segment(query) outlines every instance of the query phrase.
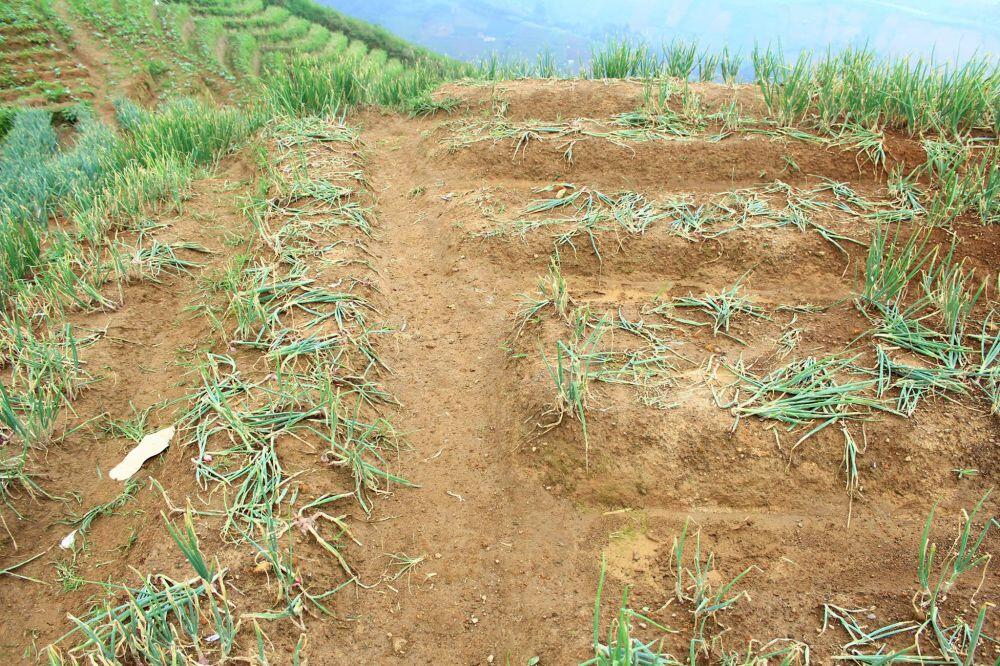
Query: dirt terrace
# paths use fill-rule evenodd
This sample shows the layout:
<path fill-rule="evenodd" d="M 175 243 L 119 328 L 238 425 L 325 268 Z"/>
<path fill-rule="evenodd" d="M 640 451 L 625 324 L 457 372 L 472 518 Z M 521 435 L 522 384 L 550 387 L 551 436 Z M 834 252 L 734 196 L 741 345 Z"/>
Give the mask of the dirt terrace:
<path fill-rule="evenodd" d="M 413 119 L 371 112 L 357 119 L 378 222 L 372 264 L 381 293 L 379 306 L 395 332 L 383 354 L 390 370 L 385 386 L 401 403 L 393 417 L 409 445 L 393 463 L 393 471 L 419 485 L 377 500 L 371 517 L 358 516 L 348 557 L 363 581 L 379 580 L 392 553 L 424 557 L 406 576 L 370 590 L 345 591 L 335 599 L 335 619 L 308 618 L 308 655 L 317 663 L 524 663 L 537 655 L 543 664 L 574 663 L 589 657 L 593 606 L 602 556 L 608 563 L 605 618 L 626 584 L 633 587 L 631 605 L 674 629 L 690 629 L 690 610 L 674 600 L 672 543 L 687 521 L 700 530 L 702 551 L 715 553 L 715 585 L 750 568 L 738 587 L 749 595 L 725 614 L 721 646 L 742 650 L 752 640 L 792 638 L 811 644 L 815 663 L 828 663 L 849 638 L 835 626 L 820 634 L 823 602 L 865 610 L 873 625 L 912 618 L 918 544 L 929 510 L 939 503 L 936 535 L 942 544 L 951 538 L 962 508 L 971 508 L 996 481 L 1000 423 L 976 396 L 956 401 L 928 399 L 911 418 L 883 415 L 865 425 L 866 448 L 858 461 L 862 490 L 852 497 L 845 487 L 842 433 L 830 428 L 793 449 L 795 438 L 752 418 L 734 423 L 713 392 L 727 380 L 722 363 L 781 365 L 777 342 L 793 316 L 778 306 L 815 305 L 830 309 L 797 315 L 802 337 L 787 360 L 842 351 L 868 324 L 850 301 L 864 263 L 864 247 L 846 242 L 843 251 L 814 231 L 791 228 L 743 229 L 695 241 L 655 228 L 638 236 L 597 233 L 598 258 L 586 236 L 560 248 L 561 270 L 574 303 L 598 313 L 656 320 L 642 309 L 659 299 L 725 288 L 746 274 L 745 291 L 772 316 L 736 318 L 730 337 L 713 335 L 710 327 L 680 325 L 666 333 L 673 353 L 654 407 L 632 386 L 605 383 L 593 388 L 586 448 L 580 421 L 569 416 L 549 430 L 555 388 L 542 358 L 567 331 L 558 316 L 546 314 L 518 329 L 518 312 L 549 268 L 554 236 L 547 231 L 493 233 L 518 219 L 537 188 L 565 182 L 606 192 L 628 189 L 650 198 L 703 197 L 780 181 L 805 189 L 829 177 L 872 199 L 885 195 L 885 178 L 850 151 L 761 136 L 622 144 L 591 136 L 578 139 L 569 162 L 559 141 L 485 141 L 449 148 L 459 123 L 483 118 L 500 99 L 510 120 L 600 118 L 635 109 L 644 99 L 641 85 L 592 82 L 518 82 L 490 88 L 451 87 L 439 93 L 465 100 L 452 114 Z M 88 322 L 115 332 L 88 350 L 88 363 L 112 376 L 81 397 L 79 416 L 184 395 L 193 380 L 175 358 L 213 343 L 210 327 L 187 311 L 198 277 L 129 287 L 123 309 Z M 136 528 L 139 540 L 126 559 L 107 551 L 88 556 L 84 578 L 127 576 L 127 565 L 142 571 L 182 570 L 181 559 L 159 533 L 160 492 L 143 490 L 131 511 L 100 521 L 91 538 L 100 544 Z M 224 238 L 244 227 L 235 198 L 253 175 L 237 160 L 219 180 L 202 183 L 169 234 L 216 249 L 216 266 L 236 251 Z M 66 631 L 65 612 L 81 613 L 88 590 L 53 596 L 47 588 L 15 580 L 0 590 L 8 616 L 25 618 L 22 626 L 6 629 L 1 652 L 16 662 L 31 639 L 42 645 Z M 92 503 L 118 493 L 107 481 L 80 483 L 116 462 L 125 446 L 112 438 L 75 436 L 49 452 L 47 481 L 54 493 L 78 491 Z M 17 525 L 18 553 L 32 553 L 59 540 L 61 506 L 44 502 L 21 507 L 27 519 Z M 191 477 L 191 451 L 176 447 L 146 469 L 176 502 L 203 499 Z M 994 280 L 1000 254 L 1000 229 L 960 224 L 960 253 Z M 233 582 L 250 600 L 268 601 L 246 552 L 205 532 L 202 544 L 244 577 Z M 867 241 L 867 222 L 845 212 L 825 221 L 836 233 Z M 315 453 L 285 442 L 279 452 L 290 469 L 313 470 Z M 914 165 L 921 155 L 919 144 L 891 136 L 889 159 Z M 948 610 L 973 620 L 976 582 L 954 594 Z M 990 570 L 975 597 L 978 602 L 1000 599 L 1000 582 Z M 20 571 L 51 580 L 53 553 Z M 323 568 L 337 565 L 306 542 L 300 552 Z M 278 648 L 294 645 L 297 633 L 271 632 Z M 684 632 L 665 641 L 675 655 L 687 650 Z M 313 488 L 336 481 L 310 472 L 301 481 Z M 959 479 L 954 469 L 978 469 L 975 477 Z M 995 612 L 984 631 L 1000 634 Z M 646 641 L 658 637 L 654 628 L 637 631 Z M 714 87 L 701 89 L 707 99 L 724 94 Z M 7 543 L 4 563 L 17 560 Z"/>

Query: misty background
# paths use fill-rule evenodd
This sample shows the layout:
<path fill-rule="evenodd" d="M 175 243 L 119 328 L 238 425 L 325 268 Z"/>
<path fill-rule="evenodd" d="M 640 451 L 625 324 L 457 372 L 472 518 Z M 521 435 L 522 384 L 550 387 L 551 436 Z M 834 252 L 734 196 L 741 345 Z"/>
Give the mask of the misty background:
<path fill-rule="evenodd" d="M 550 49 L 560 64 L 577 65 L 588 60 L 592 45 L 621 34 L 637 37 L 656 47 L 675 38 L 698 41 L 702 47 L 739 49 L 747 56 L 756 42 L 780 44 L 791 57 L 803 49 L 815 51 L 867 44 L 884 56 L 935 56 L 936 60 L 963 61 L 975 54 L 1000 56 L 1000 0 L 468 0 L 318 0 L 342 12 L 376 23 L 411 41 L 458 59 L 475 60 L 497 54 L 533 58 L 544 48 Z"/>

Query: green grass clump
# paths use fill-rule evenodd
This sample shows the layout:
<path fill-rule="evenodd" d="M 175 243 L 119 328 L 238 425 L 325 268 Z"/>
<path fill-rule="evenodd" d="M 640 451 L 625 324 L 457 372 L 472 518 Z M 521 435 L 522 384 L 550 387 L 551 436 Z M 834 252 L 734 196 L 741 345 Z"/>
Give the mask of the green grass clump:
<path fill-rule="evenodd" d="M 686 608 L 690 614 L 690 620 L 680 620 L 691 629 L 679 630 L 668 627 L 629 607 L 629 586 L 624 587 L 621 600 L 607 630 L 606 639 L 601 638 L 601 607 L 606 578 L 606 563 L 602 560 L 594 609 L 593 630 L 594 657 L 584 662 L 580 666 L 676 666 L 706 663 L 717 663 L 735 666 L 752 666 L 771 663 L 787 665 L 809 663 L 809 645 L 793 639 L 776 639 L 762 644 L 754 641 L 742 650 L 731 651 L 724 646 L 725 627 L 720 620 L 724 613 L 749 597 L 745 592 L 736 590 L 737 586 L 755 567 L 747 568 L 728 581 L 723 580 L 715 568 L 714 553 L 703 554 L 700 529 L 692 537 L 688 535 L 690 521 L 686 521 L 681 534 L 673 539 L 671 566 L 675 581 L 676 608 Z M 667 634 L 686 647 L 678 657 L 666 650 Z M 656 631 L 664 637 L 658 640 L 642 641 L 636 635 L 639 628 L 645 631 Z M 689 555 L 688 543 L 693 539 L 694 545 Z"/>
<path fill-rule="evenodd" d="M 366 96 L 352 61 L 325 62 L 311 57 L 298 57 L 288 62 L 287 67 L 274 67 L 265 77 L 265 94 L 270 103 L 278 112 L 293 115 L 334 115 L 341 109 L 360 103 Z"/>
<path fill-rule="evenodd" d="M 924 140 L 923 145 L 928 159 L 918 172 L 929 176 L 933 188 L 926 207 L 928 220 L 932 224 L 947 225 L 963 214 L 973 213 L 983 224 L 1000 223 L 1000 149 L 996 144 L 980 141 L 958 142 Z"/>
<path fill-rule="evenodd" d="M 133 109 L 129 111 L 135 116 L 127 122 L 128 146 L 128 156 L 146 165 L 165 159 L 172 159 L 195 165 L 211 165 L 226 154 L 240 146 L 263 122 L 263 116 L 255 109 L 244 110 L 230 107 L 221 107 L 190 99 L 181 98 L 166 103 L 153 112 Z"/>
<path fill-rule="evenodd" d="M 875 411 L 892 411 L 883 401 L 873 394 L 878 382 L 876 378 L 859 376 L 854 366 L 856 359 L 828 356 L 794 361 L 763 375 L 755 375 L 740 364 L 726 366 L 736 377 L 732 398 L 727 402 L 720 402 L 720 406 L 730 408 L 736 417 L 735 428 L 740 419 L 752 416 L 784 424 L 789 431 L 804 426 L 810 428 L 796 439 L 795 447 L 832 425 L 840 428 L 845 439 L 845 464 L 849 490 L 858 486 L 855 461 L 858 447 L 848 427 L 849 422 L 868 420 Z"/>
<path fill-rule="evenodd" d="M 983 602 L 971 622 L 960 616 L 954 616 L 950 624 L 944 618 L 942 605 L 948 596 L 955 594 L 957 583 L 969 577 L 968 589 L 977 590 L 978 570 L 984 571 L 992 558 L 984 549 L 991 532 L 1000 528 L 997 518 L 982 515 L 984 506 L 990 496 L 988 492 L 971 511 L 962 510 L 958 534 L 947 550 L 940 549 L 931 537 L 936 507 L 929 513 L 920 541 L 917 566 L 918 589 L 913 598 L 913 606 L 918 612 L 918 620 L 906 619 L 870 629 L 869 622 L 856 616 L 860 612 L 825 602 L 823 630 L 832 625 L 839 625 L 851 639 L 834 659 L 841 661 L 868 664 L 913 663 L 931 663 L 966 665 L 989 662 L 994 657 L 987 654 L 996 640 L 984 633 L 991 604 Z M 886 643 L 890 640 L 903 648 L 887 649 Z M 976 594 L 974 590 L 970 605 L 974 610 Z"/>
<path fill-rule="evenodd" d="M 247 27 L 252 28 L 259 32 L 263 32 L 267 30 L 276 28 L 284 23 L 291 17 L 291 13 L 286 9 L 280 6 L 274 5 L 270 5 L 262 12 L 242 22 Z"/>
<path fill-rule="evenodd" d="M 7 134 L 13 126 L 14 119 L 18 112 L 16 107 L 4 105 L 0 105 L 0 140 L 4 139 Z"/>
<path fill-rule="evenodd" d="M 80 536 L 85 536 L 89 531 L 92 524 L 97 518 L 109 516 L 123 507 L 134 498 L 140 488 L 139 482 L 130 479 L 126 483 L 125 487 L 118 496 L 107 502 L 93 506 L 81 515 L 74 515 L 62 522 L 73 527 Z"/>
<path fill-rule="evenodd" d="M 42 400 L 27 403 L 19 396 L 12 396 L 4 385 L 0 382 L 0 500 L 17 518 L 22 517 L 11 500 L 23 492 L 30 497 L 49 496 L 30 473 L 27 466 L 32 445 L 43 443 L 48 439 L 48 429 L 58 410 L 58 398 L 51 398 L 51 392 Z M 15 538 L 2 514 L 0 514 L 0 523 L 11 538 L 16 543 Z M 30 410 L 31 422 L 24 419 L 24 412 Z M 44 432 L 35 432 L 36 423 L 42 428 Z"/>
<path fill-rule="evenodd" d="M 278 44 L 286 44 L 304 37 L 309 31 L 311 24 L 309 21 L 296 16 L 290 16 L 282 25 L 275 29 L 259 33 L 258 36 L 261 41 L 266 41 Z"/>
<path fill-rule="evenodd" d="M 570 306 L 573 302 L 568 290 L 566 281 L 561 271 L 561 267 L 557 258 L 554 254 L 550 259 L 548 271 L 546 276 L 539 278 L 538 283 L 537 296 L 523 296 L 524 306 L 518 316 L 519 322 L 516 331 L 516 335 L 520 334 L 526 324 L 533 319 L 543 310 L 550 307 L 565 321 L 569 323 L 570 315 Z"/>
<path fill-rule="evenodd" d="M 663 313 L 672 308 L 691 308 L 700 310 L 710 317 L 714 334 L 728 334 L 732 320 L 736 315 L 746 315 L 760 319 L 768 319 L 766 313 L 760 308 L 752 303 L 749 297 L 742 293 L 742 281 L 746 276 L 744 275 L 733 284 L 716 293 L 706 293 L 699 297 L 693 296 L 674 298 L 670 302 L 650 311 Z M 699 325 L 698 322 L 686 322 Z"/>
<path fill-rule="evenodd" d="M 134 229 L 141 224 L 146 214 L 152 211 L 166 211 L 179 209 L 193 175 L 191 165 L 172 157 L 163 157 L 144 164 L 136 160 L 129 161 L 105 177 L 102 186 L 94 192 L 71 199 L 64 206 L 74 219 L 78 236 L 91 242 L 100 245 L 111 231 L 118 229 Z"/>
<path fill-rule="evenodd" d="M 666 666 L 671 663 L 672 658 L 662 652 L 662 641 L 656 646 L 657 641 L 643 642 L 633 636 L 633 624 L 637 621 L 647 624 L 667 634 L 670 630 L 642 614 L 631 609 L 628 602 L 629 590 L 627 586 L 623 589 L 621 602 L 616 616 L 610 624 L 607 640 L 602 643 L 600 629 L 600 613 L 606 577 L 606 562 L 602 559 L 594 610 L 593 635 L 594 658 L 584 662 L 582 666 L 633 666 L 640 664 L 647 666 Z"/>
<path fill-rule="evenodd" d="M 591 366 L 595 361 L 597 346 L 604 329 L 599 327 L 584 340 L 567 342 L 557 340 L 554 360 L 544 359 L 551 379 L 556 389 L 556 401 L 552 408 L 557 420 L 547 427 L 553 427 L 561 422 L 564 415 L 568 414 L 580 421 L 584 439 L 586 464 L 589 464 L 589 437 L 587 427 L 586 412 L 590 394 L 590 383 L 593 376 Z"/>
<path fill-rule="evenodd" d="M 14 117 L 12 127 L 0 146 L 0 302 L 16 291 L 16 283 L 31 272 L 39 263 L 47 221 L 61 203 L 95 189 L 104 173 L 106 160 L 116 144 L 115 138 L 106 127 L 87 114 L 79 122 L 79 135 L 75 146 L 68 151 L 58 152 L 55 132 L 51 124 L 51 114 L 43 110 L 24 110 Z"/>
<path fill-rule="evenodd" d="M 714 76 L 716 56 L 710 52 L 706 51 L 699 55 L 697 43 L 674 39 L 664 47 L 663 72 L 668 76 L 686 81 L 692 76 L 697 66 L 701 71 L 701 79 L 710 81 Z"/>
<path fill-rule="evenodd" d="M 962 64 L 941 63 L 931 59 L 883 59 L 869 48 L 850 48 L 816 57 L 806 51 L 790 61 L 779 47 L 756 47 L 751 54 L 754 80 L 762 94 L 770 116 L 783 125 L 807 125 L 836 135 L 846 127 L 876 133 L 888 128 L 901 129 L 914 134 L 929 133 L 962 138 L 981 130 L 1000 131 L 1000 109 L 995 102 L 1000 92 L 1000 65 L 988 56 L 975 57 Z M 743 56 L 724 47 L 721 51 L 699 50 L 696 43 L 673 40 L 658 54 L 643 43 L 623 38 L 612 38 L 592 50 L 590 61 L 581 67 L 580 75 L 594 79 L 675 77 L 686 81 L 696 77 L 704 81 L 719 79 L 730 84 L 740 79 Z M 488 80 L 546 76 L 559 67 L 548 61 L 506 60 L 494 56 L 477 64 L 472 76 Z"/>
<path fill-rule="evenodd" d="M 978 336 L 979 342 L 980 360 L 979 364 L 973 366 L 973 380 L 989 401 L 991 405 L 991 414 L 1000 415 L 1000 329 L 997 325 L 997 310 L 993 309 L 984 319 L 981 332 Z"/>
<path fill-rule="evenodd" d="M 116 306 L 112 286 L 143 272 L 153 277 L 165 270 L 182 271 L 194 267 L 194 263 L 177 255 L 177 249 L 201 249 L 191 245 L 158 243 L 132 251 L 109 235 L 113 229 L 141 223 L 145 213 L 164 199 L 177 203 L 196 168 L 209 165 L 240 144 L 256 127 L 256 117 L 232 108 L 224 109 L 180 99 L 153 112 L 126 105 L 120 105 L 122 132 L 116 132 L 82 106 L 64 115 L 76 123 L 75 142 L 59 151 L 49 112 L 29 109 L 18 113 L 0 145 L 0 285 L 0 300 L 5 313 L 0 325 L 0 349 L 10 372 L 0 400 L 0 493 L 5 501 L 19 489 L 35 495 L 44 493 L 28 474 L 28 459 L 33 450 L 43 448 L 59 436 L 54 429 L 63 407 L 91 380 L 79 361 L 79 343 L 65 320 L 68 311 L 104 309 Z M 65 219 L 60 226 L 49 226 L 50 217 L 59 214 Z"/>
<path fill-rule="evenodd" d="M 320 52 L 329 41 L 331 34 L 327 29 L 317 24 L 311 24 L 306 34 L 299 39 L 290 44 L 290 49 L 303 54 L 314 54 Z M 384 53 L 384 51 L 376 51 L 379 53 Z"/>
<path fill-rule="evenodd" d="M 931 538 L 936 508 L 931 510 L 921 535 L 917 555 L 917 589 L 912 601 L 918 615 L 872 626 L 869 606 L 862 602 L 846 607 L 827 602 L 822 604 L 823 618 L 821 633 L 838 626 L 849 639 L 832 659 L 838 662 L 865 664 L 889 664 L 902 663 L 971 665 L 992 662 L 995 637 L 986 634 L 992 603 L 975 601 L 992 556 L 985 549 L 1000 522 L 983 512 L 991 493 L 987 493 L 971 510 L 962 510 L 957 533 L 945 550 Z M 706 663 L 742 666 L 810 664 L 810 645 L 788 637 L 754 642 L 742 649 L 732 650 L 726 627 L 719 618 L 749 596 L 735 587 L 756 568 L 747 568 L 726 582 L 720 582 L 713 553 L 703 554 L 700 531 L 690 536 L 688 522 L 672 542 L 670 568 L 675 580 L 676 611 L 687 607 L 691 620 L 677 620 L 691 627 L 671 628 L 629 607 L 630 590 L 626 585 L 606 633 L 602 635 L 601 608 L 607 580 L 606 564 L 602 559 L 592 626 L 594 657 L 582 663 L 586 666 L 676 666 Z M 944 602 L 960 593 L 964 596 L 972 594 L 970 617 L 945 611 Z M 663 637 L 645 642 L 636 636 L 639 631 L 659 633 Z M 668 641 L 684 647 L 678 656 L 667 650 Z"/>
<path fill-rule="evenodd" d="M 930 245 L 930 230 L 912 232 L 905 241 L 898 237 L 898 230 L 891 240 L 886 229 L 880 226 L 874 230 L 867 263 L 865 283 L 855 304 L 874 325 L 866 334 L 874 342 L 876 358 L 877 396 L 882 397 L 892 389 L 898 390 L 896 411 L 911 416 L 920 401 L 928 396 L 941 396 L 948 399 L 969 395 L 976 388 L 986 396 L 992 411 L 997 412 L 997 359 L 1000 355 L 996 334 L 991 329 L 995 315 L 992 307 L 982 320 L 977 318 L 978 306 L 986 299 L 987 283 L 976 279 L 974 271 L 954 258 L 954 247 L 940 259 L 937 246 Z M 919 290 L 915 298 L 906 298 L 914 286 Z"/>
<path fill-rule="evenodd" d="M 593 48 L 591 53 L 590 74 L 595 79 L 614 78 L 648 78 L 656 75 L 659 70 L 659 63 L 656 57 L 645 44 L 632 42 L 622 39 L 609 39 L 603 46 Z"/>
<path fill-rule="evenodd" d="M 408 67 L 394 68 L 379 64 L 379 56 L 348 55 L 331 59 L 308 56 L 297 56 L 289 59 L 279 58 L 272 61 L 264 78 L 264 97 L 278 114 L 330 116 L 359 105 L 375 105 L 408 111 L 425 104 L 429 91 L 442 80 L 440 70 L 432 65 L 421 63 Z"/>
<path fill-rule="evenodd" d="M 75 658 L 80 656 L 94 663 L 121 663 L 134 661 L 151 664 L 185 664 L 210 657 L 224 662 L 234 648 L 240 622 L 233 616 L 233 605 L 229 598 L 225 580 L 226 570 L 208 566 L 201 551 L 188 514 L 183 532 L 168 524 L 170 535 L 199 576 L 192 581 L 176 581 L 164 575 L 147 575 L 140 586 L 134 588 L 102 582 L 110 597 L 81 617 L 70 616 L 76 627 L 48 648 L 49 662 L 55 664 L 76 663 Z M 58 646 L 71 638 L 78 641 L 64 653 Z M 118 602 L 111 601 L 110 594 L 125 598 Z"/>
<path fill-rule="evenodd" d="M 905 238 L 901 236 L 902 225 L 897 226 L 891 236 L 887 225 L 878 224 L 873 230 L 865 265 L 864 282 L 861 291 L 861 297 L 866 303 L 896 306 L 903 297 L 910 282 L 919 275 L 921 270 L 933 263 L 937 255 L 936 249 L 930 245 L 930 230 L 916 230 Z"/>
<path fill-rule="evenodd" d="M 809 87 L 810 65 L 808 54 L 802 53 L 794 63 L 786 63 L 782 54 L 769 48 L 765 50 L 755 49 L 752 54 L 756 82 L 771 113 L 781 122 L 787 124 L 802 120 L 809 110 L 812 103 L 812 92 Z"/>
<path fill-rule="evenodd" d="M 245 76 L 257 75 L 255 69 L 256 64 L 255 59 L 259 48 L 256 38 L 248 32 L 239 32 L 231 35 L 227 40 L 228 56 L 231 68 L 238 74 Z"/>
<path fill-rule="evenodd" d="M 977 129 L 997 129 L 999 121 L 995 100 L 1000 88 L 1000 68 L 988 58 L 974 58 L 961 65 L 941 64 L 926 59 L 884 60 L 868 48 L 849 49 L 836 53 L 830 51 L 817 61 L 808 53 L 802 53 L 794 63 L 787 63 L 780 51 L 769 48 L 754 50 L 755 76 L 769 109 L 785 122 L 817 122 L 828 127 L 839 124 L 854 124 L 866 127 L 894 127 L 912 132 L 931 131 L 959 137 Z"/>
<path fill-rule="evenodd" d="M 225 28 L 222 20 L 216 17 L 197 17 L 194 22 L 195 28 L 192 35 L 196 52 L 203 60 L 214 68 L 224 68 L 226 63 L 219 58 L 219 45 L 225 37 Z"/>
<path fill-rule="evenodd" d="M 200 13 L 234 18 L 251 16 L 264 11 L 264 4 L 263 0 L 240 0 L 220 2 L 209 2 L 196 0 L 190 4 L 195 6 Z"/>

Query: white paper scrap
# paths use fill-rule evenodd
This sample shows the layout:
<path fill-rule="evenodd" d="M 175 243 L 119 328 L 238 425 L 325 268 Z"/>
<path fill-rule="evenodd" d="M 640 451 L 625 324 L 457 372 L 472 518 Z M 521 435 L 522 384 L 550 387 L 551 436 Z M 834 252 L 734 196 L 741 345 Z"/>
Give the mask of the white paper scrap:
<path fill-rule="evenodd" d="M 122 481 L 131 478 L 141 467 L 145 461 L 165 450 L 169 444 L 175 432 L 175 427 L 171 426 L 152 434 L 144 436 L 142 440 L 133 450 L 129 452 L 123 460 L 108 473 L 111 479 Z"/>
<path fill-rule="evenodd" d="M 74 546 L 77 530 L 73 530 L 65 537 L 61 541 L 59 545 L 60 549 L 69 550 Z"/>

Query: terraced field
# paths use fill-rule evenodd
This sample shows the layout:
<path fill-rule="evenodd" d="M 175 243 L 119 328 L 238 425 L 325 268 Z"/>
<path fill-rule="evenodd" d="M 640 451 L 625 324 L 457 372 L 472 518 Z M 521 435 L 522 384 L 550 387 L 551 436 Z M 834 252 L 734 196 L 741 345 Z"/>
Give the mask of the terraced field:
<path fill-rule="evenodd" d="M 69 102 L 92 99 L 94 91 L 87 68 L 73 57 L 69 27 L 54 15 L 24 4 L 16 3 L 0 8 L 0 104 L 49 105 L 55 107 Z"/>
<path fill-rule="evenodd" d="M 313 56 L 321 60 L 336 61 L 346 57 L 363 62 L 365 67 L 385 67 L 389 58 L 383 49 L 369 50 L 364 42 L 350 39 L 341 32 L 333 32 L 324 26 L 301 17 L 278 5 L 265 6 L 260 0 L 238 3 L 204 0 L 191 4 L 201 42 L 209 45 L 208 50 L 220 54 L 219 63 L 238 75 L 251 75 L 260 73 L 262 62 L 289 54 Z M 390 67 L 398 71 L 402 69 L 402 64 L 396 59 Z"/>
<path fill-rule="evenodd" d="M 146 99 L 75 105 L 58 126 L 47 109 L 21 108 L 6 116 L 0 148 L 0 389 L 0 554 L 1 654 L 13 663 L 258 663 L 627 664 L 1000 663 L 999 581 L 990 562 L 1000 540 L 994 495 L 1000 438 L 1000 167 L 990 93 L 1000 87 L 998 74 L 927 75 L 921 106 L 906 107 L 902 94 L 844 112 L 852 77 L 817 67 L 804 111 L 795 111 L 794 84 L 689 83 L 696 66 L 673 63 L 677 73 L 612 79 L 595 53 L 594 78 L 509 80 L 494 70 L 444 84 L 442 68 L 367 43 L 274 4 L 207 1 L 192 5 L 58 4 L 40 26 L 106 63 L 87 70 L 100 92 L 143 89 Z M 120 64 L 128 48 L 148 49 L 201 94 L 181 100 Z M 252 82 L 259 94 L 241 106 L 219 103 Z M 757 71 L 776 65 L 755 53 Z"/>
<path fill-rule="evenodd" d="M 785 395 L 776 387 L 749 399 L 764 378 L 782 379 L 801 372 L 866 393 L 874 379 L 850 369 L 875 365 L 879 347 L 863 336 L 877 321 L 854 303 L 875 212 L 895 207 L 885 181 L 858 167 L 854 150 L 817 150 L 808 142 L 769 137 L 643 137 L 638 143 L 596 135 L 576 138 L 568 159 L 567 137 L 490 140 L 455 149 L 454 139 L 492 114 L 498 100 L 506 109 L 503 123 L 554 126 L 567 108 L 603 125 L 643 104 L 640 84 L 509 83 L 488 94 L 462 88 L 450 89 L 470 106 L 460 117 L 421 122 L 366 118 L 364 137 L 375 149 L 371 161 L 381 211 L 385 232 L 390 309 L 405 327 L 389 385 L 406 407 L 399 420 L 415 449 L 399 470 L 422 487 L 384 501 L 383 515 L 395 517 L 361 540 L 380 544 L 379 550 L 433 554 L 413 604 L 372 595 L 362 598 L 360 617 L 375 616 L 365 655 L 384 660 L 382 633 L 402 638 L 413 663 L 433 662 L 438 646 L 459 636 L 453 663 L 479 663 L 484 652 L 523 663 L 537 653 L 544 663 L 571 663 L 584 658 L 600 559 L 606 558 L 610 579 L 633 584 L 631 606 L 681 633 L 664 639 L 672 654 L 684 654 L 698 621 L 683 586 L 689 565 L 712 590 L 746 571 L 738 585 L 747 595 L 715 627 L 731 651 L 757 640 L 802 661 L 794 641 L 810 644 L 813 661 L 828 663 L 845 642 L 835 626 L 817 636 L 823 614 L 850 608 L 861 623 L 912 619 L 916 556 L 929 505 L 974 506 L 992 484 L 986 470 L 995 469 L 997 422 L 983 396 L 908 405 L 868 408 L 859 421 L 827 411 L 789 433 L 778 417 L 757 417 Z M 1000 245 L 993 228 L 973 227 L 961 255 L 966 270 L 992 275 Z M 917 147 L 901 139 L 887 159 L 898 165 L 917 154 Z M 971 580 L 980 600 L 995 598 L 997 578 Z M 696 530 L 701 532 L 701 563 L 690 565 Z M 680 564 L 677 536 L 690 537 Z M 718 572 L 705 570 L 709 549 Z"/>
<path fill-rule="evenodd" d="M 147 102 L 179 95 L 208 95 L 217 100 L 235 101 L 254 93 L 260 77 L 283 70 L 287 62 L 305 58 L 320 66 L 333 66 L 378 80 L 414 78 L 410 70 L 415 62 L 422 62 L 416 77 L 422 81 L 461 67 L 411 46 L 373 27 L 361 27 L 347 18 L 311 5 L 307 9 L 317 20 L 307 19 L 284 7 L 253 2 L 210 1 L 157 3 L 150 0 L 69 0 L 63 2 L 16 0 L 5 7 L 0 35 L 0 106 L 29 106 L 60 110 L 81 102 L 94 104 L 109 118 L 112 100 L 118 95 Z M 343 26 L 346 33 L 326 26 Z"/>

